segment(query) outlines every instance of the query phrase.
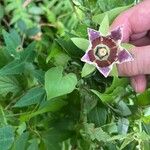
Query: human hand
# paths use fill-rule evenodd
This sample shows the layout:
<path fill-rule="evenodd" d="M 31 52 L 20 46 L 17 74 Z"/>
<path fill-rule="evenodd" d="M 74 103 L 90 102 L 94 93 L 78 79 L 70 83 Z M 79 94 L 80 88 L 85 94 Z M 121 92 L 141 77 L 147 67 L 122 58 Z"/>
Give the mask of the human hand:
<path fill-rule="evenodd" d="M 123 42 L 129 42 L 135 45 L 136 47 L 132 50 L 131 54 L 132 53 L 134 57 L 134 61 L 121 64 L 118 65 L 118 70 L 120 75 L 123 76 L 127 76 L 131 77 L 131 83 L 136 92 L 143 92 L 146 88 L 147 83 L 145 75 L 150 74 L 150 33 L 148 32 L 150 29 L 150 0 L 146 0 L 128 10 L 123 13 L 116 18 L 111 27 L 113 29 L 118 26 L 123 25 Z"/>

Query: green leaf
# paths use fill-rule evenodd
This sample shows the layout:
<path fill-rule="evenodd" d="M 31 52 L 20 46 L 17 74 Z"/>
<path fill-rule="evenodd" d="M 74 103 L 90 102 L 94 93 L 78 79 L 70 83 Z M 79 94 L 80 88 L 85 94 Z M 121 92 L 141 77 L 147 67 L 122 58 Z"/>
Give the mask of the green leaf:
<path fill-rule="evenodd" d="M 106 124 L 107 114 L 107 113 L 106 109 L 102 107 L 97 106 L 95 107 L 89 112 L 88 117 L 88 122 L 90 123 L 94 123 L 98 128 L 98 126 L 102 126 Z"/>
<path fill-rule="evenodd" d="M 31 7 L 30 7 L 28 11 L 29 11 L 30 14 L 35 15 L 42 15 L 43 13 L 43 11 L 41 7 L 33 6 Z"/>
<path fill-rule="evenodd" d="M 73 58 L 81 58 L 83 56 L 84 52 L 75 45 L 70 38 L 71 37 L 68 37 L 65 39 L 60 38 L 56 40 L 58 43 L 69 55 L 70 56 Z"/>
<path fill-rule="evenodd" d="M 2 32 L 3 36 L 6 46 L 7 51 L 8 51 L 11 56 L 18 57 L 18 53 L 19 54 L 17 50 L 17 48 L 21 46 L 21 39 L 19 35 L 15 30 L 11 30 L 10 33 L 9 33 L 4 30 Z"/>
<path fill-rule="evenodd" d="M 64 129 L 63 130 L 63 126 L 61 127 L 62 129 L 56 128 L 52 128 L 45 132 L 43 138 L 44 143 L 46 147 L 45 149 L 48 150 L 60 150 L 61 148 L 61 147 L 60 143 L 65 140 L 69 138 L 68 137 L 72 136 L 71 135 L 69 131 Z"/>
<path fill-rule="evenodd" d="M 132 114 L 131 111 L 127 105 L 124 101 L 119 101 L 118 106 L 118 110 L 120 111 L 120 115 L 124 116 L 128 116 Z"/>
<path fill-rule="evenodd" d="M 114 63 L 113 68 L 110 73 L 110 76 L 117 77 L 118 77 L 118 71 L 116 63 L 115 65 Z"/>
<path fill-rule="evenodd" d="M 71 38 L 72 42 L 79 48 L 84 51 L 86 51 L 88 49 L 89 45 L 89 41 L 87 39 L 81 38 Z"/>
<path fill-rule="evenodd" d="M 63 67 L 67 66 L 67 64 L 70 59 L 70 58 L 67 54 L 60 52 L 62 53 L 60 53 L 54 57 L 54 62 L 55 66 L 65 66 Z"/>
<path fill-rule="evenodd" d="M 0 77 L 0 95 L 4 96 L 4 97 L 10 92 L 14 94 L 12 95 L 16 95 L 21 89 L 21 87 L 20 87 L 18 82 L 15 77 L 1 76 Z"/>
<path fill-rule="evenodd" d="M 1 68 L 6 65 L 9 61 L 10 59 L 11 61 L 11 58 L 8 53 L 4 47 L 0 47 L 0 68 Z"/>
<path fill-rule="evenodd" d="M 97 97 L 89 91 L 88 91 L 84 89 L 82 89 L 81 92 L 82 97 L 82 101 L 84 101 L 84 105 L 83 103 L 84 107 L 84 111 L 85 113 L 89 113 L 97 104 Z M 79 99 L 81 98 L 77 98 L 75 99 Z M 71 97 L 73 96 L 71 95 L 70 95 Z"/>
<path fill-rule="evenodd" d="M 30 29 L 26 30 L 26 34 L 29 36 L 34 36 L 40 32 L 40 29 L 37 27 L 31 27 L 33 28 L 28 28 Z"/>
<path fill-rule="evenodd" d="M 55 23 L 56 21 L 56 14 L 52 11 L 47 8 L 46 12 L 46 16 L 49 22 Z"/>
<path fill-rule="evenodd" d="M 81 3 L 77 0 L 72 0 L 73 3 L 77 6 L 81 6 Z"/>
<path fill-rule="evenodd" d="M 105 103 L 112 101 L 113 101 L 113 99 L 112 95 L 108 94 L 104 94 L 99 92 L 95 90 L 90 90 L 96 95 L 97 95 L 102 102 Z"/>
<path fill-rule="evenodd" d="M 22 135 L 23 133 L 27 128 L 27 126 L 25 122 L 22 122 L 18 127 L 17 131 L 18 135 Z"/>
<path fill-rule="evenodd" d="M 150 104 L 150 100 L 149 102 L 150 96 L 150 89 L 148 89 L 144 92 L 139 94 L 140 93 L 137 93 L 135 98 L 133 99 L 135 99 L 135 103 L 141 106 L 145 106 Z"/>
<path fill-rule="evenodd" d="M 0 129 L 0 150 L 9 150 L 11 147 L 14 141 L 14 135 L 13 128 L 10 126 L 5 126 L 1 128 Z"/>
<path fill-rule="evenodd" d="M 129 43 L 121 43 L 121 46 L 127 50 L 130 51 L 134 48 L 135 48 L 135 46 Z"/>
<path fill-rule="evenodd" d="M 120 118 L 118 121 L 118 133 L 121 134 L 127 134 L 129 126 L 129 122 L 128 119 L 124 118 Z"/>
<path fill-rule="evenodd" d="M 44 97 L 45 91 L 42 87 L 38 87 L 31 89 L 22 97 L 17 102 L 14 106 L 15 107 L 22 107 L 29 106 L 30 105 L 39 103 L 42 99 Z"/>
<path fill-rule="evenodd" d="M 110 138 L 106 140 L 109 141 L 107 142 L 118 140 L 122 140 L 126 138 L 126 135 L 115 135 Z"/>
<path fill-rule="evenodd" d="M 107 131 L 109 134 L 115 134 L 118 133 L 117 124 L 114 122 L 107 124 L 106 123 L 102 126 L 102 128 L 104 131 Z M 110 141 L 115 139 L 113 139 L 113 136 L 112 139 L 109 139 Z M 106 117 L 108 116 L 108 114 L 106 114 L 107 116 Z M 102 114 L 101 115 L 102 116 Z M 118 139 L 120 139 L 118 138 Z M 108 112 L 107 112 L 108 113 Z M 107 119 L 107 118 L 106 118 Z M 114 137 L 115 138 L 115 137 Z"/>
<path fill-rule="evenodd" d="M 46 60 L 47 63 L 53 58 L 63 52 L 62 51 L 61 47 L 58 45 L 59 44 L 54 41 L 51 46 L 50 49 L 52 50 L 50 50 Z"/>
<path fill-rule="evenodd" d="M 63 107 L 63 106 L 67 104 L 68 103 L 60 99 L 53 99 L 55 100 L 47 101 L 41 105 L 38 111 L 34 113 L 36 114 L 33 115 L 36 115 L 48 112 L 53 112 L 57 111 Z"/>
<path fill-rule="evenodd" d="M 100 100 L 104 103 L 111 103 L 115 102 L 115 99 L 116 101 L 119 97 L 119 99 L 124 95 L 125 91 L 123 87 L 118 87 L 114 89 L 112 93 L 107 94 L 105 93 L 101 93 L 95 90 L 91 90 L 94 94 L 98 96 Z M 118 94 L 119 92 L 119 96 Z"/>
<path fill-rule="evenodd" d="M 150 116 L 150 107 L 146 107 L 148 108 L 143 109 L 143 112 L 144 116 L 147 116 L 145 117 Z"/>
<path fill-rule="evenodd" d="M 17 22 L 17 25 L 21 32 L 25 32 L 27 29 L 26 23 L 21 19 Z"/>
<path fill-rule="evenodd" d="M 77 78 L 75 74 L 71 73 L 67 74 L 68 75 L 63 76 L 63 67 L 54 67 L 52 68 L 46 72 L 45 77 L 45 87 L 47 94 L 48 100 L 56 97 L 64 95 L 70 93 L 74 90 L 77 83 Z"/>
<path fill-rule="evenodd" d="M 96 68 L 94 65 L 91 65 L 87 63 L 85 63 L 82 69 L 81 76 L 84 77 L 85 77 L 94 72 Z"/>
<path fill-rule="evenodd" d="M 55 112 L 59 110 L 65 105 L 68 103 L 60 99 L 52 99 L 54 100 L 45 101 L 37 111 L 33 113 L 29 113 L 25 115 L 22 115 L 20 119 L 22 122 L 29 120 L 29 119 L 38 115 L 43 114 L 47 112 Z"/>
<path fill-rule="evenodd" d="M 133 134 L 129 134 L 125 139 L 121 145 L 122 146 L 118 149 L 120 150 L 124 149 L 124 148 L 132 142 L 133 142 L 134 138 L 133 139 Z"/>
<path fill-rule="evenodd" d="M 35 50 L 34 52 L 35 48 L 35 44 L 37 43 L 33 42 L 29 44 L 24 50 L 20 52 L 20 60 L 24 62 L 33 62 L 35 58 L 36 54 Z"/>
<path fill-rule="evenodd" d="M 150 135 L 146 134 L 143 130 L 142 132 L 137 132 L 135 136 L 137 136 L 137 138 L 140 142 L 140 140 L 145 141 L 149 141 L 150 139 Z"/>
<path fill-rule="evenodd" d="M 21 134 L 17 139 L 14 144 L 14 150 L 20 150 L 21 147 L 21 150 L 26 150 L 28 138 L 29 138 L 29 132 L 24 132 L 23 134 L 22 132 L 22 136 Z"/>
<path fill-rule="evenodd" d="M 96 140 L 106 142 L 108 138 L 109 139 L 110 138 L 109 134 L 105 132 L 100 128 L 95 128 L 95 131 L 94 132 Z"/>
<path fill-rule="evenodd" d="M 99 30 L 102 35 L 107 36 L 109 32 L 109 19 L 107 14 L 106 14 L 103 19 L 100 25 L 100 26 Z"/>
<path fill-rule="evenodd" d="M 120 86 L 122 87 L 126 87 L 128 84 L 128 79 L 127 78 L 123 78 L 113 77 L 113 81 L 110 87 L 107 88 L 105 92 L 106 94 L 109 93 L 113 92 L 114 89 Z"/>
<path fill-rule="evenodd" d="M 110 137 L 107 133 L 102 130 L 102 128 L 98 127 L 100 128 L 95 128 L 93 123 L 87 124 L 88 123 L 84 124 L 84 129 L 80 129 L 82 130 L 80 131 L 82 136 L 84 137 L 87 136 L 85 137 L 90 137 L 90 138 L 92 141 L 97 140 L 100 142 L 101 141 L 106 142 Z"/>
<path fill-rule="evenodd" d="M 31 142 L 32 142 L 29 146 L 27 150 L 38 150 L 39 148 L 38 147 L 38 143 L 37 139 L 32 139 Z"/>
<path fill-rule="evenodd" d="M 112 9 L 112 10 L 105 12 L 101 14 L 94 15 L 92 19 L 93 21 L 94 22 L 98 24 L 102 24 L 101 23 L 105 15 L 108 14 L 108 16 L 110 24 L 111 24 L 116 17 L 122 12 L 128 9 L 133 6 L 133 4 L 131 5 L 125 6 Z"/>
<path fill-rule="evenodd" d="M 10 75 L 19 74 L 24 72 L 25 62 L 21 62 L 20 60 L 15 60 L 11 62 L 2 68 L 0 69 L 0 73 L 1 77 L 3 75 Z"/>
<path fill-rule="evenodd" d="M 44 78 L 45 72 L 41 70 L 33 70 L 32 72 L 33 76 L 37 79 L 39 83 L 44 84 Z"/>

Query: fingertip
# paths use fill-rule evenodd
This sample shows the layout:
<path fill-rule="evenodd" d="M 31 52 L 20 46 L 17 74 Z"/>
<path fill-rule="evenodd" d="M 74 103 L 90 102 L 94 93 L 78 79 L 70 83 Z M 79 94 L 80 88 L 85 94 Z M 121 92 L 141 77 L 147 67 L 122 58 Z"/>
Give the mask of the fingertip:
<path fill-rule="evenodd" d="M 135 91 L 135 92 L 140 93 L 144 92 L 146 88 L 147 84 L 146 77 L 145 75 L 139 75 L 137 76 L 131 77 L 131 84 Z"/>

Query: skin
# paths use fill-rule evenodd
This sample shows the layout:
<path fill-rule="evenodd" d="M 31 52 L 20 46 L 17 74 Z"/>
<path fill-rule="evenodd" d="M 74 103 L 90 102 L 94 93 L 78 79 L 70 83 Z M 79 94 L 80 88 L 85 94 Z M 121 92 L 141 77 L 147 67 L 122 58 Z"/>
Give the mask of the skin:
<path fill-rule="evenodd" d="M 118 70 L 120 75 L 123 76 L 127 76 L 131 78 L 131 83 L 136 92 L 142 92 L 146 89 L 147 83 L 146 75 L 150 75 L 150 32 L 148 32 L 150 29 L 150 0 L 144 0 L 144 1 L 119 15 L 115 20 L 112 25 L 111 28 L 112 29 L 116 28 L 118 26 L 123 25 L 123 42 L 129 42 L 135 45 L 136 47 L 132 50 L 131 54 L 132 53 L 134 57 L 134 61 L 121 64 L 118 65 Z"/>

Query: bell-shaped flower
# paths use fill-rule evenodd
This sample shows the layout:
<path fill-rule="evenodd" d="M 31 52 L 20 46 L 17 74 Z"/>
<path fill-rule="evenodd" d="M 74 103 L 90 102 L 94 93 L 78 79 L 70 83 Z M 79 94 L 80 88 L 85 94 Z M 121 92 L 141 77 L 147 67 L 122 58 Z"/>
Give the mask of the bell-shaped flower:
<path fill-rule="evenodd" d="M 103 36 L 100 32 L 93 29 L 88 28 L 88 32 L 89 40 L 90 44 L 85 54 L 81 59 L 82 61 L 95 66 L 99 71 L 101 73 L 106 77 L 108 76 L 113 67 L 113 64 L 116 63 L 118 64 L 126 62 L 131 61 L 133 60 L 133 56 L 125 49 L 122 46 L 121 48 L 122 36 L 123 36 L 122 31 L 122 27 L 117 27 L 116 29 L 111 31 L 107 36 Z"/>

